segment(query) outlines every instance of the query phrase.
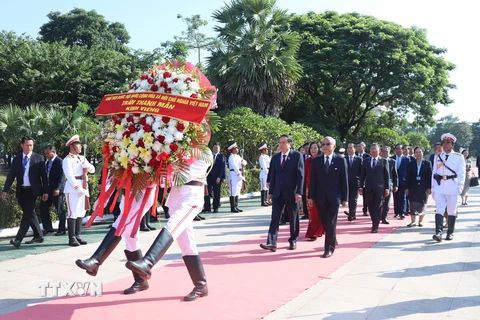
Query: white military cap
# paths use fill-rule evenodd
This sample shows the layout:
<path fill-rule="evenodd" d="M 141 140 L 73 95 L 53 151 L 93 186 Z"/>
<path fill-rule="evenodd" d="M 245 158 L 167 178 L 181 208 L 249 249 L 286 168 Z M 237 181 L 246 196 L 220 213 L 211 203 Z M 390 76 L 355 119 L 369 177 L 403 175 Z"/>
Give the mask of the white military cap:
<path fill-rule="evenodd" d="M 453 142 L 454 143 L 455 143 L 457 139 L 456 138 L 453 134 L 449 133 L 445 133 L 441 136 L 441 140 L 444 141 L 444 140 Z"/>
<path fill-rule="evenodd" d="M 258 150 L 260 150 L 260 151 L 264 149 L 267 149 L 267 145 L 265 142 L 265 144 L 261 146 Z"/>
<path fill-rule="evenodd" d="M 73 136 L 66 142 L 66 146 L 68 147 L 74 143 L 80 143 L 80 140 L 79 135 L 75 135 Z"/>
<path fill-rule="evenodd" d="M 339 153 L 344 153 L 345 152 L 345 148 L 340 148 L 339 151 Z"/>
<path fill-rule="evenodd" d="M 228 147 L 229 152 L 230 151 L 234 149 L 235 148 L 237 148 L 237 144 L 235 141 L 233 144 Z"/>

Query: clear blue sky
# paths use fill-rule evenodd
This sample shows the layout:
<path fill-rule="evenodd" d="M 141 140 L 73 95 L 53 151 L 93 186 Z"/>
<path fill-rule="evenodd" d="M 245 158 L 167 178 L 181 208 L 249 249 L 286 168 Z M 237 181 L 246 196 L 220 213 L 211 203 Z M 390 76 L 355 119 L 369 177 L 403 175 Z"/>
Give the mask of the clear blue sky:
<path fill-rule="evenodd" d="M 480 74 L 480 66 L 476 49 L 478 24 L 478 17 L 472 1 L 422 0 L 328 0 L 277 0 L 277 6 L 291 13 L 321 12 L 332 10 L 340 13 L 355 12 L 398 23 L 405 27 L 416 26 L 427 30 L 430 43 L 447 49 L 446 59 L 456 64 L 457 69 L 451 73 L 451 81 L 457 85 L 458 89 L 451 91 L 451 97 L 456 101 L 449 107 L 437 106 L 440 112 L 437 118 L 451 113 L 466 121 L 480 121 L 480 107 L 478 101 L 477 79 Z M 136 49 L 152 50 L 164 41 L 173 40 L 173 36 L 181 34 L 186 28 L 184 23 L 175 17 L 179 13 L 187 17 L 198 13 L 210 23 L 200 31 L 215 37 L 212 27 L 214 23 L 211 17 L 213 11 L 222 7 L 224 0 L 182 0 L 170 2 L 164 1 L 86 0 L 24 0 L 20 2 L 12 1 L 2 1 L 0 8 L 0 30 L 14 31 L 18 34 L 24 33 L 33 37 L 37 37 L 40 26 L 47 21 L 47 13 L 54 11 L 66 13 L 75 7 L 91 10 L 95 10 L 109 21 L 124 23 L 131 37 L 129 46 Z M 193 51 L 190 59 L 195 62 Z"/>

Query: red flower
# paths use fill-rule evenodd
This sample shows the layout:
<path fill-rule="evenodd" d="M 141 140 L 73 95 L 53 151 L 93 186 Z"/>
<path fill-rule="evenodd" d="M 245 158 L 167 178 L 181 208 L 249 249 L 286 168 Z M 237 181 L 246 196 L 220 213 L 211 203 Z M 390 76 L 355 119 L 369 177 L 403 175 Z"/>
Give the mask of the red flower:
<path fill-rule="evenodd" d="M 131 132 L 127 130 L 128 131 L 124 131 L 122 135 L 124 137 L 130 137 L 131 133 Z"/>
<path fill-rule="evenodd" d="M 118 114 L 118 116 L 117 114 L 118 118 L 122 119 L 125 118 L 125 114 Z"/>
<path fill-rule="evenodd" d="M 116 146 L 113 146 L 112 149 L 113 152 L 116 153 L 118 149 Z"/>
<path fill-rule="evenodd" d="M 156 139 L 158 142 L 163 143 L 164 143 L 165 137 L 161 135 L 159 135 Z"/>
<path fill-rule="evenodd" d="M 126 119 L 128 122 L 133 122 L 134 120 L 134 119 L 133 115 L 128 116 Z"/>
<path fill-rule="evenodd" d="M 136 132 L 136 128 L 135 125 L 131 124 L 133 125 L 131 125 L 128 127 L 128 131 L 130 131 L 130 133 L 134 133 Z"/>
<path fill-rule="evenodd" d="M 170 120 L 170 118 L 168 117 L 162 117 L 162 122 L 166 124 L 168 124 Z"/>
<path fill-rule="evenodd" d="M 140 117 L 141 114 L 139 113 L 134 113 L 133 115 L 136 117 Z"/>
<path fill-rule="evenodd" d="M 168 72 L 164 72 L 163 77 L 164 78 L 166 79 L 167 78 L 171 77 L 171 73 L 167 71 Z"/>
<path fill-rule="evenodd" d="M 152 167 L 156 166 L 157 164 L 157 160 L 154 158 L 153 158 L 149 161 L 148 165 Z"/>
<path fill-rule="evenodd" d="M 145 74 L 142 74 L 140 78 L 141 80 L 145 80 L 149 77 Z"/>
<path fill-rule="evenodd" d="M 154 79 L 152 78 L 148 78 L 147 81 L 149 84 L 153 84 L 154 83 Z"/>
<path fill-rule="evenodd" d="M 140 147 L 144 147 L 145 145 L 143 139 L 139 139 L 137 143 L 138 146 Z"/>
<path fill-rule="evenodd" d="M 136 88 L 136 84 L 134 83 L 133 83 L 130 85 L 130 89 L 135 89 Z"/>
<path fill-rule="evenodd" d="M 193 93 L 193 95 L 192 93 L 190 97 L 193 98 L 197 98 L 197 95 Z"/>
<path fill-rule="evenodd" d="M 185 79 L 186 84 L 187 83 L 194 81 L 191 79 L 193 78 L 188 77 Z"/>
<path fill-rule="evenodd" d="M 168 160 L 168 159 L 170 156 L 170 154 L 166 152 L 162 152 L 159 156 L 160 160 L 164 160 L 162 161 Z"/>
<path fill-rule="evenodd" d="M 153 151 L 151 153 L 152 159 L 156 159 L 157 155 L 157 152 Z"/>
<path fill-rule="evenodd" d="M 151 91 L 158 91 L 159 87 L 158 86 L 154 84 L 155 85 L 153 85 L 150 87 Z"/>
<path fill-rule="evenodd" d="M 150 125 L 146 124 L 142 126 L 144 127 L 143 128 L 145 132 L 150 132 L 152 128 L 151 127 Z"/>
<path fill-rule="evenodd" d="M 170 146 L 171 151 L 176 152 L 178 149 L 179 148 L 177 144 L 175 143 L 171 143 Z"/>
<path fill-rule="evenodd" d="M 172 81 L 172 82 L 177 83 L 178 82 L 178 78 L 174 78 Z"/>
<path fill-rule="evenodd" d="M 179 131 L 183 131 L 185 129 L 185 125 L 183 123 L 179 123 L 177 124 L 177 128 Z"/>
<path fill-rule="evenodd" d="M 140 122 L 139 120 L 140 124 L 145 125 L 146 123 L 146 117 L 144 117 L 140 118 Z"/>
<path fill-rule="evenodd" d="M 160 86 L 164 88 L 168 88 L 168 86 L 167 82 L 163 81 L 161 81 L 160 84 Z"/>
<path fill-rule="evenodd" d="M 114 119 L 115 126 L 116 125 L 117 125 L 121 124 L 121 120 L 119 119 Z"/>
<path fill-rule="evenodd" d="M 171 93 L 171 88 L 165 88 L 165 93 Z"/>

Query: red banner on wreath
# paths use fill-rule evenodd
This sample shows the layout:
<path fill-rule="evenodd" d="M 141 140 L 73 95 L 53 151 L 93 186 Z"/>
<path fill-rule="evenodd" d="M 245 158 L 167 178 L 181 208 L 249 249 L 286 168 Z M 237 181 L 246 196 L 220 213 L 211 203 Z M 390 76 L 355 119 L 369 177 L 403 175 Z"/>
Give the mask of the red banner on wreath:
<path fill-rule="evenodd" d="M 105 95 L 101 102 L 95 116 L 131 113 L 143 113 L 166 116 L 185 121 L 197 123 L 201 123 L 209 109 L 211 103 L 209 100 L 205 100 L 168 94 L 152 92 L 141 93 L 135 92 L 134 93 L 114 94 Z"/>

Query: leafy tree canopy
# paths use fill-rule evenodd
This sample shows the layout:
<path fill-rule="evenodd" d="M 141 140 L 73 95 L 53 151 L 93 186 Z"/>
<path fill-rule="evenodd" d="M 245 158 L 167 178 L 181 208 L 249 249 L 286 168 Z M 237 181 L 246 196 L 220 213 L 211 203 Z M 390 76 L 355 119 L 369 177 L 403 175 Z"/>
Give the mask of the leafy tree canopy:
<path fill-rule="evenodd" d="M 304 74 L 298 85 L 310 97 L 318 116 L 318 120 L 326 127 L 336 130 L 341 140 L 359 133 L 369 112 L 379 106 L 386 106 L 399 115 L 415 112 L 419 116 L 420 125 L 432 123 L 435 112 L 434 105 L 438 103 L 446 105 L 452 103 L 447 92 L 455 86 L 448 81 L 449 71 L 454 70 L 454 65 L 442 57 L 446 50 L 432 45 L 428 42 L 425 30 L 416 28 L 404 28 L 397 24 L 354 13 L 340 15 L 334 12 L 319 14 L 311 12 L 303 15 L 294 15 L 291 24 L 292 30 L 300 34 L 302 40 L 299 55 Z"/>
<path fill-rule="evenodd" d="M 100 15 L 94 10 L 88 11 L 79 8 L 75 8 L 65 15 L 60 12 L 50 12 L 47 16 L 50 20 L 40 27 L 40 31 L 41 39 L 46 42 L 60 42 L 65 41 L 65 44 L 91 47 L 97 45 L 107 48 L 116 50 L 127 54 L 129 50 L 127 46 L 130 37 L 125 27 L 122 23 L 116 22 L 111 23 L 105 20 L 104 16 Z"/>
<path fill-rule="evenodd" d="M 456 117 L 451 114 L 438 120 L 437 124 L 430 138 L 431 145 L 433 145 L 441 140 L 442 134 L 447 133 L 451 133 L 457 138 L 457 142 L 455 144 L 455 150 L 459 151 L 459 147 L 468 148 L 472 142 L 473 138 L 472 129 L 472 125 L 464 121 L 461 121 Z"/>

